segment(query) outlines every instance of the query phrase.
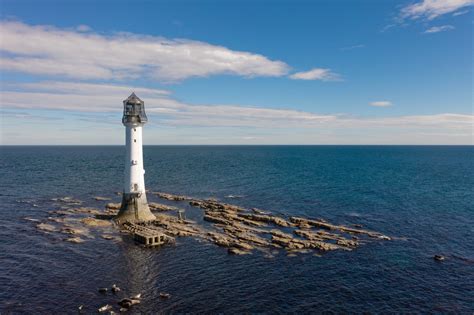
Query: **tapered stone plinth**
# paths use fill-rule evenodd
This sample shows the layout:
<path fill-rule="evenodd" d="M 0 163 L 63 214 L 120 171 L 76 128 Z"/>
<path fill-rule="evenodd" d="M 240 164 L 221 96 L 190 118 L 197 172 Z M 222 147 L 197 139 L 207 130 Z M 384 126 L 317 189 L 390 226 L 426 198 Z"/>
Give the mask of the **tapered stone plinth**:
<path fill-rule="evenodd" d="M 147 200 L 145 194 L 133 193 L 123 193 L 121 208 L 114 220 L 119 224 L 126 222 L 136 223 L 139 222 L 146 222 L 155 220 L 156 218 L 151 212 L 148 206 Z"/>

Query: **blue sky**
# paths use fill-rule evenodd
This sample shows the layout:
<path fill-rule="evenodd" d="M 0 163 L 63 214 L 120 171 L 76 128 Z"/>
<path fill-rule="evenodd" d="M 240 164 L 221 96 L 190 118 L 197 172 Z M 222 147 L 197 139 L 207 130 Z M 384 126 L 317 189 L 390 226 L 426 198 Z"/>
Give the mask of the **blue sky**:
<path fill-rule="evenodd" d="M 17 1 L 5 0 L 1 2 L 0 51 L 2 125 L 0 143 L 5 144 L 123 144 L 124 132 L 121 122 L 122 101 L 134 90 L 145 102 L 150 122 L 144 130 L 144 144 L 473 144 L 472 65 L 472 0 L 348 1 Z"/>

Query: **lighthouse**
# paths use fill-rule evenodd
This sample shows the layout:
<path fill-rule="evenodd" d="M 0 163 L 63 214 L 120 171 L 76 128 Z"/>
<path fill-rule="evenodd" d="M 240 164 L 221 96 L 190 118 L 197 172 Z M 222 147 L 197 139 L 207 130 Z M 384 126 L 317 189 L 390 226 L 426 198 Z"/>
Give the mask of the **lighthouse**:
<path fill-rule="evenodd" d="M 124 187 L 120 211 L 115 218 L 116 223 L 133 222 L 144 222 L 156 219 L 149 209 L 146 196 L 144 177 L 145 173 L 143 159 L 142 136 L 143 127 L 147 120 L 143 101 L 133 93 L 123 102 L 124 108 L 122 122 L 125 127 L 126 142 L 125 173 Z"/>

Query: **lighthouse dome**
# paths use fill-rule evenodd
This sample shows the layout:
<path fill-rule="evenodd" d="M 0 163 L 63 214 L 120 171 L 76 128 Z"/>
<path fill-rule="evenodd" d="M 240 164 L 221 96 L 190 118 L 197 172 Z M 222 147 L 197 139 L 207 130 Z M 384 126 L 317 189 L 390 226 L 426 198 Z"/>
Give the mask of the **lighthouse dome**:
<path fill-rule="evenodd" d="M 147 122 L 147 117 L 145 111 L 144 102 L 133 92 L 127 99 L 123 101 L 124 107 L 123 117 L 122 120 L 123 124 L 143 124 Z"/>

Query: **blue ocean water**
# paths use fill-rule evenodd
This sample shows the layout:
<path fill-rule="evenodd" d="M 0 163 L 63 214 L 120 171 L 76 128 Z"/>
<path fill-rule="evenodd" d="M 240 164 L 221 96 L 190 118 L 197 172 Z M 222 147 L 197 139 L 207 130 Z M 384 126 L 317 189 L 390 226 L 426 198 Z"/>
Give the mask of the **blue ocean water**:
<path fill-rule="evenodd" d="M 204 198 L 211 197 L 247 207 L 258 207 L 278 214 L 321 217 L 338 224 L 358 223 L 369 229 L 394 237 L 394 241 L 370 242 L 351 252 L 335 251 L 318 257 L 310 254 L 291 257 L 282 254 L 267 258 L 258 253 L 246 256 L 229 256 L 225 249 L 188 238 L 179 238 L 176 245 L 146 250 L 129 242 L 112 243 L 101 239 L 75 244 L 54 240 L 36 230 L 24 217 L 44 219 L 52 209 L 51 198 L 70 196 L 84 201 L 85 206 L 103 207 L 104 202 L 93 201 L 92 196 L 108 196 L 120 201 L 115 192 L 122 190 L 124 148 L 119 146 L 41 146 L 0 147 L 0 199 L 0 313 L 62 313 L 77 313 L 77 307 L 83 303 L 88 314 L 107 302 L 115 304 L 117 300 L 97 294 L 97 288 L 116 283 L 130 292 L 143 292 L 143 302 L 130 313 L 359 313 L 363 312 L 380 313 L 473 313 L 474 307 L 474 146 L 144 146 L 147 189 Z M 201 210 L 170 202 L 186 209 L 189 216 L 198 217 Z M 445 262 L 436 262 L 432 258 L 435 253 L 447 256 Z M 169 292 L 173 296 L 167 300 L 159 300 L 159 292 Z M 227 199 L 228 195 L 241 195 L 240 199 Z M 157 201 L 156 196 L 149 195 L 150 200 Z"/>

